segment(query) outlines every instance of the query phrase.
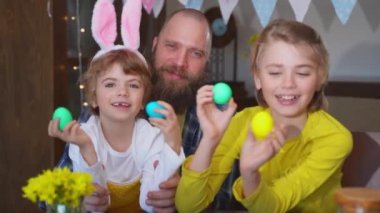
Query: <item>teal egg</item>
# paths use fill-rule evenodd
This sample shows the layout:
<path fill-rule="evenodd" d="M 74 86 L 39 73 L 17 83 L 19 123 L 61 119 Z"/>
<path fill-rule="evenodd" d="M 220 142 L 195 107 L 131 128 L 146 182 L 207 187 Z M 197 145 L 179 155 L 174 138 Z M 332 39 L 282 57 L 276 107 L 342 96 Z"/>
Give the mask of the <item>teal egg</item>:
<path fill-rule="evenodd" d="M 55 120 L 57 118 L 61 119 L 60 120 L 59 124 L 59 128 L 61 131 L 73 120 L 72 116 L 70 112 L 67 108 L 63 107 L 59 107 L 54 111 L 52 119 Z"/>
<path fill-rule="evenodd" d="M 213 99 L 216 104 L 220 105 L 224 105 L 228 103 L 232 95 L 232 90 L 228 84 L 221 82 L 219 82 L 213 86 L 213 92 L 214 94 Z"/>
<path fill-rule="evenodd" d="M 156 109 L 166 109 L 156 101 L 152 101 L 150 102 L 146 105 L 146 106 L 145 110 L 148 116 L 150 117 L 159 118 L 163 118 L 164 120 L 165 116 L 161 114 L 154 111 Z"/>

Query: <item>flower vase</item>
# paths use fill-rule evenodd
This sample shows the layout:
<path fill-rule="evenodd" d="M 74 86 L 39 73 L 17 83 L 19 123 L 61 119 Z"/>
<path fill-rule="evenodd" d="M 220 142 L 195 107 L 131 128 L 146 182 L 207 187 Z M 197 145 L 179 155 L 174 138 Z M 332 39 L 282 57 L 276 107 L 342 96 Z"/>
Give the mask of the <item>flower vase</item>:
<path fill-rule="evenodd" d="M 81 213 L 81 208 L 79 207 L 72 208 L 62 204 L 57 204 L 53 205 L 47 205 L 47 213 Z"/>

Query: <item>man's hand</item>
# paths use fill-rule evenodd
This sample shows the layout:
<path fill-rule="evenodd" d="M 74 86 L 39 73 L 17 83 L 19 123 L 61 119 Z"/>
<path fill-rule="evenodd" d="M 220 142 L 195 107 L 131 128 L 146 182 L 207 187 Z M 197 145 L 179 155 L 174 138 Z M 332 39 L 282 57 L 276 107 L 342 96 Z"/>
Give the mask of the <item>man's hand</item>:
<path fill-rule="evenodd" d="M 180 177 L 178 173 L 175 173 L 171 178 L 166 181 L 162 182 L 159 187 L 160 187 L 160 191 L 152 191 L 148 193 L 148 198 L 146 201 L 146 203 L 154 208 L 154 212 L 163 213 L 175 212 L 175 197 L 176 189 L 179 183 Z"/>
<path fill-rule="evenodd" d="M 83 206 L 84 212 L 104 212 L 109 208 L 110 202 L 110 195 L 109 191 L 105 188 L 98 185 L 99 184 L 94 184 L 96 190 L 92 195 L 88 196 L 85 197 L 83 201 Z"/>

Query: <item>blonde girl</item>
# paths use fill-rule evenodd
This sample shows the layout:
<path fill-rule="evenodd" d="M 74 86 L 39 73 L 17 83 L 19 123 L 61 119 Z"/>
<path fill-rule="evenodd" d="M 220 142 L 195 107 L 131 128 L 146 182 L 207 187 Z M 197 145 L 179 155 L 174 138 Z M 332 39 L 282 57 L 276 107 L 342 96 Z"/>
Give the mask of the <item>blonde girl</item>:
<path fill-rule="evenodd" d="M 183 165 L 181 181 L 178 188 L 176 197 L 177 207 L 180 212 L 198 212 L 207 207 L 214 197 L 226 176 L 231 170 L 234 159 L 240 159 L 240 167 L 241 177 L 236 180 L 233 186 L 234 197 L 251 212 L 319 212 L 324 213 L 337 211 L 333 198 L 334 192 L 339 188 L 342 175 L 341 170 L 343 162 L 352 149 L 352 138 L 350 132 L 334 118 L 325 111 L 326 103 L 324 92 L 328 77 L 328 54 L 319 34 L 308 25 L 293 21 L 277 20 L 270 23 L 261 33 L 257 41 L 252 47 L 252 64 L 251 68 L 256 88 L 259 106 L 247 108 L 236 114 L 232 119 L 222 139 L 208 146 L 200 146 L 194 155 L 188 158 Z M 253 136 L 250 125 L 253 116 L 260 111 L 268 111 L 273 118 L 275 125 L 272 131 L 265 139 L 260 141 Z M 206 97 L 210 91 L 206 88 L 201 88 L 198 94 L 198 103 L 199 111 L 206 111 L 211 103 Z M 207 118 L 200 113 L 200 121 L 208 123 Z M 193 193 L 183 196 L 191 188 Z"/>

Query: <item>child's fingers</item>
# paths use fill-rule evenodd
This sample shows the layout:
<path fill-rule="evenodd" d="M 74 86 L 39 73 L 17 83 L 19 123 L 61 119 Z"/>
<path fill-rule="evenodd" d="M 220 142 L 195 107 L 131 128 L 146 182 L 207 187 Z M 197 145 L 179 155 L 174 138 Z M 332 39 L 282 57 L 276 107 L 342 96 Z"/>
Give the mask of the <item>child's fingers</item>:
<path fill-rule="evenodd" d="M 78 136 L 80 136 L 80 130 L 81 132 L 80 125 L 77 121 L 72 121 L 68 126 L 70 127 L 69 132 L 68 131 L 70 139 L 75 140 L 77 140 Z"/>
<path fill-rule="evenodd" d="M 282 124 L 281 124 L 278 129 L 282 134 L 283 136 L 284 141 L 286 141 L 286 139 L 288 135 L 288 127 L 286 125 Z"/>
<path fill-rule="evenodd" d="M 197 105 L 202 106 L 206 104 L 214 102 L 213 101 L 213 96 L 205 95 L 201 95 L 203 96 L 197 96 Z"/>
<path fill-rule="evenodd" d="M 72 128 L 75 124 L 76 123 L 78 123 L 74 120 L 72 121 L 66 125 L 64 129 L 63 128 L 63 132 L 70 132 Z"/>
<path fill-rule="evenodd" d="M 285 142 L 285 137 L 284 133 L 281 128 L 279 128 L 275 127 L 268 137 L 274 148 L 276 153 L 281 149 Z"/>
<path fill-rule="evenodd" d="M 276 153 L 281 149 L 282 145 L 280 141 L 273 135 L 271 135 L 268 140 L 267 142 L 270 143 L 271 143 L 271 144 L 273 148 L 275 153 Z"/>
<path fill-rule="evenodd" d="M 49 136 L 53 136 L 52 131 L 53 133 L 53 120 L 50 120 L 48 126 L 48 134 Z"/>
<path fill-rule="evenodd" d="M 212 99 L 213 95 L 212 86 L 210 85 L 206 85 L 202 87 L 197 91 L 197 102 L 205 99 L 208 100 Z"/>
<path fill-rule="evenodd" d="M 151 124 L 160 129 L 164 134 L 166 138 L 167 139 L 175 137 L 175 132 L 178 131 L 179 133 L 178 122 L 174 123 L 175 122 L 168 122 L 167 120 L 154 118 L 151 118 L 148 120 L 152 123 Z M 176 125 L 177 123 L 177 127 Z"/>
<path fill-rule="evenodd" d="M 155 118 L 151 117 L 150 119 L 149 117 L 149 122 L 153 125 L 160 128 L 161 127 L 163 127 L 164 121 L 163 123 L 164 119 L 159 118 Z"/>
<path fill-rule="evenodd" d="M 172 114 L 166 109 L 155 108 L 154 111 L 155 112 L 164 116 L 164 118 L 156 118 L 159 119 L 163 120 L 168 119 L 169 119 L 173 116 L 169 116 Z"/>
<path fill-rule="evenodd" d="M 177 120 L 177 117 L 175 112 L 172 106 L 166 102 L 164 101 L 158 100 L 157 102 L 162 106 L 165 108 L 163 109 L 158 108 L 154 109 L 155 112 L 161 114 L 165 117 L 164 119 L 160 118 L 158 119 L 167 120 Z"/>
<path fill-rule="evenodd" d="M 212 92 L 212 90 L 213 86 L 211 85 L 205 85 L 201 87 L 200 87 L 197 92 L 197 94 L 207 92 Z"/>
<path fill-rule="evenodd" d="M 227 110 L 225 110 L 227 114 L 231 116 L 231 118 L 236 110 L 237 106 L 237 105 L 233 98 L 231 98 L 228 104 L 228 106 Z"/>
<path fill-rule="evenodd" d="M 252 143 L 256 141 L 256 139 L 255 139 L 253 134 L 250 128 L 247 128 L 247 133 L 246 142 Z"/>
<path fill-rule="evenodd" d="M 170 127 L 171 124 L 166 121 L 168 120 L 156 118 L 150 118 L 149 120 L 153 126 L 154 126 L 160 129 L 165 133 L 167 133 L 171 128 L 170 129 L 171 125 Z"/>
<path fill-rule="evenodd" d="M 77 122 L 75 122 L 72 126 L 71 131 L 71 135 L 74 136 L 79 133 L 80 129 L 80 124 Z"/>
<path fill-rule="evenodd" d="M 282 128 L 279 128 L 275 127 L 272 132 L 277 140 L 279 141 L 282 146 L 285 141 L 286 139 L 285 133 Z"/>
<path fill-rule="evenodd" d="M 49 127 L 49 134 L 50 136 L 55 137 L 59 136 L 60 130 L 58 129 L 59 121 L 60 121 L 59 118 L 51 121 L 50 120 Z"/>
<path fill-rule="evenodd" d="M 167 111 L 174 112 L 174 110 L 170 104 L 164 101 L 160 100 L 158 100 L 157 103 L 158 103 L 164 107 Z"/>
<path fill-rule="evenodd" d="M 164 123 L 170 123 L 177 122 L 177 117 L 174 111 L 172 111 L 164 109 L 158 109 L 158 108 L 154 110 L 155 112 L 164 116 L 164 118 L 154 117 L 150 117 L 149 120 L 153 125 L 152 121 L 155 121 L 156 124 L 157 122 Z"/>
<path fill-rule="evenodd" d="M 208 90 L 204 91 L 198 91 L 197 93 L 197 97 L 199 98 L 203 98 L 201 99 L 206 98 L 211 98 L 213 97 L 213 93 L 212 90 Z"/>

